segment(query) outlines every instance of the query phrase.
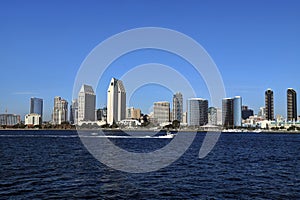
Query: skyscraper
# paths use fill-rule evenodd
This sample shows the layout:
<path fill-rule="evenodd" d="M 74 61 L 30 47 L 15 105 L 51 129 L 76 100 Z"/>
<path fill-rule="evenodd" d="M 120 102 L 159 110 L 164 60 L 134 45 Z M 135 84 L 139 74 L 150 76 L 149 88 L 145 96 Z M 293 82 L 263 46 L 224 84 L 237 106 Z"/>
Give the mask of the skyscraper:
<path fill-rule="evenodd" d="M 68 120 L 68 102 L 60 97 L 58 96 L 54 98 L 54 104 L 52 116 L 52 123 L 55 124 L 61 124 L 63 122 L 67 122 Z"/>
<path fill-rule="evenodd" d="M 242 98 L 239 96 L 237 96 L 233 98 L 233 106 L 234 122 L 234 126 L 239 127 L 242 125 Z"/>
<path fill-rule="evenodd" d="M 233 99 L 231 98 L 226 98 L 222 99 L 222 120 L 223 126 L 228 127 L 233 126 L 234 122 L 233 117 L 234 116 L 233 113 Z"/>
<path fill-rule="evenodd" d="M 78 97 L 78 121 L 95 121 L 95 114 L 96 100 L 96 96 L 92 87 L 87 85 L 82 85 Z"/>
<path fill-rule="evenodd" d="M 122 120 L 126 118 L 126 93 L 125 88 L 122 81 L 114 78 L 112 78 L 109 85 L 107 92 L 107 123 L 112 125 L 112 124 Z"/>
<path fill-rule="evenodd" d="M 287 120 L 290 121 L 297 121 L 297 95 L 295 90 L 291 88 L 288 88 L 287 91 Z"/>
<path fill-rule="evenodd" d="M 200 98 L 192 98 L 188 99 L 188 125 L 191 126 L 202 126 L 207 124 L 208 122 L 208 101 L 204 99 Z"/>
<path fill-rule="evenodd" d="M 30 114 L 32 113 L 39 114 L 41 117 L 41 121 L 43 117 L 43 99 L 34 97 L 33 96 L 30 100 Z"/>
<path fill-rule="evenodd" d="M 265 114 L 266 120 L 274 120 L 274 95 L 272 90 L 271 89 L 267 89 L 269 90 L 265 91 L 265 109 L 266 113 Z"/>
<path fill-rule="evenodd" d="M 179 122 L 183 122 L 183 98 L 181 93 L 179 92 L 173 95 L 173 107 L 172 111 L 173 117 L 172 119 L 174 120 L 178 120 Z"/>
<path fill-rule="evenodd" d="M 229 127 L 233 126 L 234 127 L 240 127 L 242 124 L 242 98 L 239 96 L 237 96 L 233 98 L 224 98 L 222 101 L 222 118 L 223 126 Z"/>
<path fill-rule="evenodd" d="M 72 99 L 72 104 L 70 106 L 70 118 L 69 120 L 71 124 L 77 124 L 78 120 L 78 101 L 79 100 L 75 99 L 73 101 Z"/>
<path fill-rule="evenodd" d="M 153 110 L 154 112 L 154 116 L 153 116 L 156 122 L 160 124 L 163 123 L 169 122 L 170 120 L 170 103 L 168 102 L 163 101 L 161 102 L 156 102 L 155 101 Z"/>

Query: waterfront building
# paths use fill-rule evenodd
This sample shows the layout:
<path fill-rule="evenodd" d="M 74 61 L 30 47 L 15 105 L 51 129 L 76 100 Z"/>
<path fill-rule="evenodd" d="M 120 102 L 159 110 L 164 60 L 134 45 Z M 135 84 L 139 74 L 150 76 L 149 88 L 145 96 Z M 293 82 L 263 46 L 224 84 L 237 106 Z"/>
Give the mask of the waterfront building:
<path fill-rule="evenodd" d="M 211 125 L 217 125 L 217 108 L 213 107 L 209 107 L 208 110 L 208 124 Z"/>
<path fill-rule="evenodd" d="M 230 127 L 240 127 L 242 124 L 242 98 L 239 96 L 235 96 L 237 97 L 229 98 L 224 98 L 222 101 L 222 118 L 223 126 Z"/>
<path fill-rule="evenodd" d="M 16 125 L 20 123 L 20 115 L 12 114 L 0 114 L 0 126 L 12 126 Z"/>
<path fill-rule="evenodd" d="M 290 121 L 297 121 L 297 95 L 295 90 L 291 88 L 288 88 L 287 91 L 287 120 Z"/>
<path fill-rule="evenodd" d="M 78 97 L 78 121 L 95 121 L 95 112 L 96 100 L 96 96 L 92 87 L 88 85 L 82 85 Z"/>
<path fill-rule="evenodd" d="M 233 98 L 233 103 L 234 109 L 233 107 L 234 111 L 233 109 L 234 117 L 234 126 L 238 127 L 242 125 L 242 98 L 239 96 L 237 96 Z"/>
<path fill-rule="evenodd" d="M 64 99 L 58 96 L 57 95 L 54 99 L 54 105 L 52 115 L 52 123 L 55 124 L 60 124 L 68 121 L 68 102 Z"/>
<path fill-rule="evenodd" d="M 115 78 L 112 78 L 109 85 L 107 92 L 107 123 L 111 125 L 122 120 L 126 118 L 126 93 L 125 88 L 122 81 Z"/>
<path fill-rule="evenodd" d="M 168 102 L 163 101 L 161 102 L 156 102 L 154 103 L 153 116 L 155 122 L 159 124 L 167 123 L 170 122 L 170 103 Z"/>
<path fill-rule="evenodd" d="M 223 126 L 224 126 L 228 127 L 233 126 L 234 123 L 233 118 L 233 99 L 231 98 L 225 98 L 223 99 L 222 100 L 222 118 Z"/>
<path fill-rule="evenodd" d="M 78 122 L 78 101 L 79 100 L 75 99 L 73 101 L 72 99 L 72 104 L 70 106 L 70 115 L 69 120 L 71 124 L 77 124 Z"/>
<path fill-rule="evenodd" d="M 183 97 L 181 93 L 179 92 L 177 92 L 177 93 L 173 95 L 173 100 L 172 117 L 172 121 L 174 120 L 178 120 L 179 122 L 183 122 Z"/>
<path fill-rule="evenodd" d="M 35 113 L 31 113 L 26 115 L 25 116 L 25 125 L 30 126 L 32 127 L 38 125 L 36 126 L 41 125 L 42 121 L 41 119 L 41 115 Z"/>
<path fill-rule="evenodd" d="M 249 118 L 250 116 L 254 116 L 254 111 L 253 110 L 248 108 L 248 106 L 242 106 L 242 119 L 245 120 Z"/>
<path fill-rule="evenodd" d="M 222 124 L 222 109 L 218 108 L 217 109 L 217 125 L 221 126 Z"/>
<path fill-rule="evenodd" d="M 192 98 L 188 99 L 188 125 L 191 126 L 202 126 L 207 124 L 208 122 L 208 101 L 204 99 L 200 98 Z"/>
<path fill-rule="evenodd" d="M 274 94 L 272 90 L 271 89 L 267 89 L 269 90 L 265 91 L 265 109 L 266 113 L 265 114 L 266 120 L 272 121 L 273 119 L 274 121 Z"/>
<path fill-rule="evenodd" d="M 131 107 L 130 107 L 126 109 L 126 119 L 140 119 L 141 115 L 141 110 L 137 108 Z"/>
<path fill-rule="evenodd" d="M 33 96 L 30 100 L 30 114 L 32 113 L 39 114 L 41 117 L 41 121 L 43 118 L 43 99 L 34 97 Z"/>

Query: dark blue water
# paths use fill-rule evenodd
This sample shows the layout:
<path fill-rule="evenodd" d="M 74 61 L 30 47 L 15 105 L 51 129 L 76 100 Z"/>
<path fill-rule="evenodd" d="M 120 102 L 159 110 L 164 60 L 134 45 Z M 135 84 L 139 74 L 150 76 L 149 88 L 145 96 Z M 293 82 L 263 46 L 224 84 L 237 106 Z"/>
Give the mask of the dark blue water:
<path fill-rule="evenodd" d="M 0 131 L 0 199 L 77 199 L 194 199 L 300 199 L 300 134 L 222 134 L 216 146 L 210 154 L 202 160 L 198 158 L 199 149 L 205 133 L 198 133 L 194 142 L 185 154 L 178 160 L 169 166 L 158 171 L 144 174 L 132 174 L 113 170 L 100 163 L 85 149 L 75 132 L 69 131 Z M 149 150 L 159 148 L 167 144 L 172 139 L 133 139 L 123 138 L 121 139 L 112 139 L 114 143 L 125 149 L 136 151 L 143 149 Z"/>

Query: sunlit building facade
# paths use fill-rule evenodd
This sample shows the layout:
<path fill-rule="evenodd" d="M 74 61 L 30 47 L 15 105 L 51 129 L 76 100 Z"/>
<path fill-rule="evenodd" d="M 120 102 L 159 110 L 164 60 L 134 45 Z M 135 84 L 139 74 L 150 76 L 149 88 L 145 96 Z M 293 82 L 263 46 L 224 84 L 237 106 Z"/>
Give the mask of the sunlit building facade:
<path fill-rule="evenodd" d="M 191 126 L 202 126 L 207 124 L 208 122 L 208 102 L 206 99 L 198 98 L 191 98 L 187 100 L 188 110 L 188 125 Z"/>
<path fill-rule="evenodd" d="M 113 124 L 118 122 L 126 118 L 126 93 L 125 88 L 122 81 L 115 78 L 112 78 L 109 85 L 107 92 L 107 123 L 112 125 Z"/>

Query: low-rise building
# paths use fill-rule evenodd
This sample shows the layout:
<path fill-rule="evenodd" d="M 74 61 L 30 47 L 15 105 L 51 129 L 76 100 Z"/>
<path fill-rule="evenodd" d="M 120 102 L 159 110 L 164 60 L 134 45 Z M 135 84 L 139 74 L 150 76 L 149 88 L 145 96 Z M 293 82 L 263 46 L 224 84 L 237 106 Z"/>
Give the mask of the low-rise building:
<path fill-rule="evenodd" d="M 13 126 L 20 123 L 20 115 L 12 114 L 0 114 L 0 125 L 3 126 L 3 125 L 6 126 Z"/>
<path fill-rule="evenodd" d="M 30 113 L 32 114 L 27 114 L 25 117 L 25 125 L 30 126 L 42 125 L 41 124 L 42 122 L 41 115 L 34 113 Z"/>

